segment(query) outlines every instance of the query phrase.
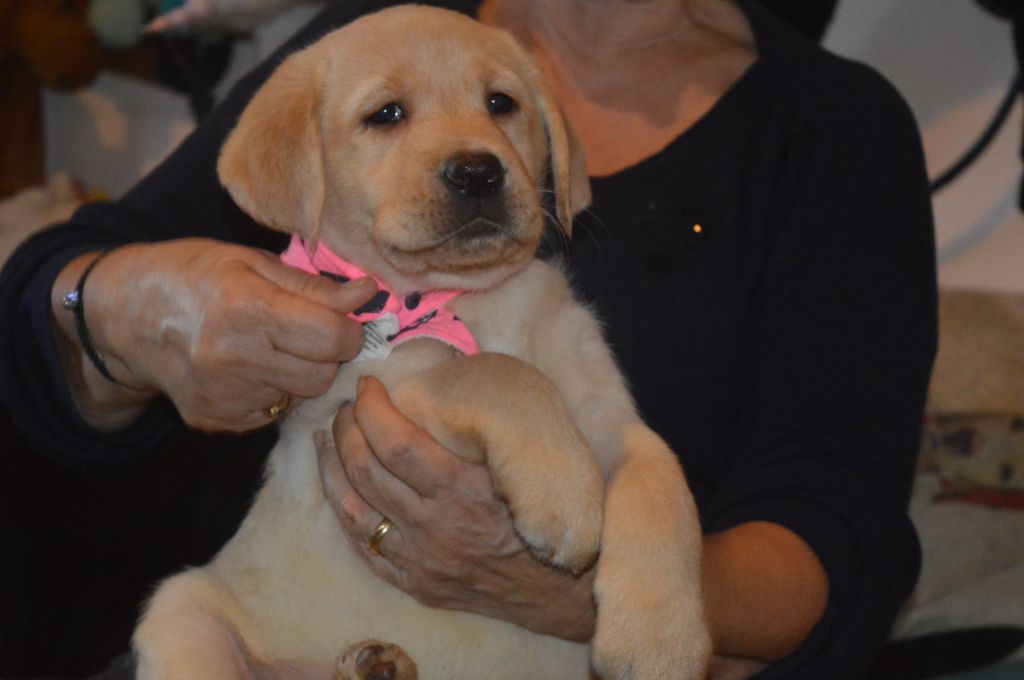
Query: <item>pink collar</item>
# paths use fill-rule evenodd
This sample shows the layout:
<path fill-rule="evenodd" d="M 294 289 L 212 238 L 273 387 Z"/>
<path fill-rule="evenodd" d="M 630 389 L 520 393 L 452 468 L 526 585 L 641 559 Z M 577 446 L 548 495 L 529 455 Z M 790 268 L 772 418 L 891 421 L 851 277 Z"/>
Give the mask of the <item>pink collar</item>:
<path fill-rule="evenodd" d="M 390 353 L 390 347 L 418 337 L 431 337 L 444 342 L 467 355 L 477 354 L 480 350 L 468 329 L 445 305 L 461 291 L 443 290 L 411 294 L 401 297 L 393 293 L 381 280 L 374 277 L 380 291 L 372 299 L 348 316 L 363 323 L 366 340 L 363 350 L 358 358 L 380 358 Z M 318 244 L 316 250 L 310 255 L 303 240 L 294 235 L 281 258 L 283 263 L 310 273 L 322 275 L 343 282 L 368 276 L 361 269 L 339 256 L 322 243 Z"/>

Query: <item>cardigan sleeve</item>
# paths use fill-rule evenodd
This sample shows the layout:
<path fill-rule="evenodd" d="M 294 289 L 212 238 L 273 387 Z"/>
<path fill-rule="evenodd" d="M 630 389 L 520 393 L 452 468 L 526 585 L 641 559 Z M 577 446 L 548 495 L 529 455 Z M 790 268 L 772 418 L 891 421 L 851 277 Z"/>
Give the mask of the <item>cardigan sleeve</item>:
<path fill-rule="evenodd" d="M 776 208 L 764 248 L 764 271 L 751 295 L 741 404 L 728 452 L 730 469 L 703 513 L 708 532 L 756 520 L 776 522 L 800 535 L 818 555 L 829 577 L 828 611 L 801 650 L 758 677 L 861 678 L 884 640 L 898 609 L 913 588 L 920 566 L 920 548 L 906 509 L 915 466 L 925 396 L 937 340 L 936 283 L 932 220 L 922 151 L 913 117 L 895 91 L 866 67 L 841 62 L 840 78 L 811 88 L 798 119 L 774 198 Z"/>

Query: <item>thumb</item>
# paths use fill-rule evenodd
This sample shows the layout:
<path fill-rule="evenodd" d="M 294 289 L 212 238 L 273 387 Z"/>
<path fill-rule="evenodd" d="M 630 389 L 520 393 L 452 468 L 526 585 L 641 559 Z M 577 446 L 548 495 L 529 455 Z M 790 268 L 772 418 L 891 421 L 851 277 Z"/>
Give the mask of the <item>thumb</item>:
<path fill-rule="evenodd" d="M 369 301 L 377 291 L 377 285 L 371 276 L 340 283 L 324 276 L 313 275 L 301 270 L 283 264 L 275 256 L 262 261 L 257 268 L 258 272 L 268 280 L 288 292 L 302 297 L 327 307 L 342 314 L 348 314 Z"/>

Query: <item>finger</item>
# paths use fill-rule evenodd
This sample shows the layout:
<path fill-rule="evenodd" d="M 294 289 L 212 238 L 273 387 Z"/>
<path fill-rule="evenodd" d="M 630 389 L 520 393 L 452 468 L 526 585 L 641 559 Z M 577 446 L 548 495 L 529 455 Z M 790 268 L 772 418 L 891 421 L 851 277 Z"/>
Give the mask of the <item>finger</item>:
<path fill-rule="evenodd" d="M 303 398 L 314 398 L 326 392 L 334 382 L 340 367 L 339 362 L 317 362 L 299 358 L 283 352 L 278 352 L 262 365 L 260 371 L 260 382 L 282 392 Z"/>
<path fill-rule="evenodd" d="M 343 532 L 354 551 L 362 556 L 383 577 L 398 585 L 402 571 L 396 568 L 404 553 L 404 542 L 396 524 L 377 541 L 376 552 L 370 549 L 370 540 L 386 516 L 370 506 L 349 483 L 335 446 L 327 432 L 320 430 L 314 433 L 314 438 L 323 493 L 342 526 Z"/>
<path fill-rule="evenodd" d="M 248 419 L 254 422 L 258 422 L 263 425 L 279 420 L 293 408 L 297 402 L 297 398 L 291 393 L 278 390 L 273 390 L 271 395 L 255 403 L 260 404 Z"/>
<path fill-rule="evenodd" d="M 393 405 L 384 385 L 371 375 L 360 379 L 358 396 L 354 406 L 354 417 L 363 435 L 382 465 L 394 476 L 410 487 L 420 496 L 434 498 L 452 486 L 458 477 L 460 468 L 469 464 L 437 443 L 426 431 L 410 420 Z"/>
<path fill-rule="evenodd" d="M 144 32 L 153 32 L 174 29 L 196 28 L 205 23 L 211 18 L 213 13 L 209 0 L 185 0 L 184 4 L 159 16 L 144 27 Z"/>
<path fill-rule="evenodd" d="M 195 414 L 186 411 L 181 414 L 182 418 L 189 427 L 201 431 L 214 433 L 231 432 L 240 433 L 265 427 L 278 419 L 270 416 L 267 409 L 258 409 L 239 415 L 231 414 L 223 415 Z"/>
<path fill-rule="evenodd" d="M 195 23 L 192 16 L 184 8 L 180 8 L 163 15 L 157 16 L 143 27 L 143 34 L 157 33 L 175 29 L 190 27 Z"/>
<path fill-rule="evenodd" d="M 361 550 L 365 549 L 367 540 L 383 517 L 381 513 L 370 506 L 352 486 L 347 477 L 335 446 L 327 432 L 318 429 L 314 434 L 322 491 L 343 529 L 353 546 Z"/>
<path fill-rule="evenodd" d="M 270 309 L 272 323 L 268 324 L 266 331 L 271 343 L 279 350 L 299 357 L 317 361 L 347 361 L 354 357 L 362 347 L 363 337 L 361 325 L 345 316 L 369 301 L 377 291 L 376 282 L 369 277 L 341 283 L 284 265 L 272 254 L 260 251 L 262 257 L 252 259 L 251 264 L 256 272 L 275 287 L 274 292 L 265 298 Z"/>
<path fill-rule="evenodd" d="M 364 337 L 361 324 L 317 302 L 278 288 L 268 301 L 270 319 L 264 330 L 271 345 L 280 351 L 304 359 L 321 362 L 339 362 L 352 360 L 362 348 Z M 332 285 L 351 285 L 334 283 L 328 281 Z M 365 290 L 372 290 L 373 286 L 367 286 Z M 354 299 L 363 299 L 361 295 Z"/>
<path fill-rule="evenodd" d="M 268 414 L 269 408 L 281 402 L 284 396 L 282 391 L 258 382 L 221 380 L 211 389 L 185 381 L 173 385 L 164 390 L 171 398 L 184 421 L 191 427 L 205 431 L 229 431 L 240 432 L 265 426 L 273 420 Z"/>
<path fill-rule="evenodd" d="M 306 272 L 283 264 L 275 257 L 269 253 L 256 267 L 260 274 L 287 292 L 326 307 L 342 315 L 350 313 L 370 300 L 377 291 L 376 281 L 369 277 L 354 280 L 344 283 L 337 282 L 327 277 L 310 274 Z"/>
<path fill-rule="evenodd" d="M 408 579 L 405 571 L 402 566 L 404 562 L 396 554 L 399 541 L 395 541 L 385 549 L 383 547 L 380 554 L 375 554 L 364 547 L 359 553 L 366 561 L 372 570 L 381 578 L 402 590 L 408 591 Z"/>
<path fill-rule="evenodd" d="M 344 471 L 353 488 L 371 505 L 393 521 L 401 524 L 406 518 L 415 517 L 420 508 L 419 495 L 412 489 L 383 466 L 355 420 L 352 404 L 346 404 L 339 412 L 335 419 L 333 431 Z"/>

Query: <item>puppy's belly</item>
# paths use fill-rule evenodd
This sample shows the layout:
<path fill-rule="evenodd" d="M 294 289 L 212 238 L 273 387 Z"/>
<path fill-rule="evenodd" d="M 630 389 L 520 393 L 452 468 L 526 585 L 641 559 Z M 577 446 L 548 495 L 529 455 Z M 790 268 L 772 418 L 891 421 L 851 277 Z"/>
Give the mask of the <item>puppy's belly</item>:
<path fill-rule="evenodd" d="M 207 568 L 223 582 L 246 611 L 247 620 L 234 622 L 253 653 L 267 661 L 290 663 L 303 668 L 330 668 L 338 655 L 350 645 L 366 638 L 398 643 L 414 661 L 423 680 L 438 678 L 477 680 L 481 678 L 519 680 L 523 678 L 582 679 L 589 678 L 589 646 L 535 634 L 508 623 L 468 613 L 429 608 L 374 575 L 350 547 L 333 512 L 322 498 L 310 421 L 322 420 L 320 427 L 328 430 L 335 405 L 323 409 L 312 403 L 306 413 L 296 413 L 282 431 L 282 437 L 271 456 L 268 480 L 238 533 Z"/>

